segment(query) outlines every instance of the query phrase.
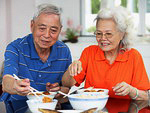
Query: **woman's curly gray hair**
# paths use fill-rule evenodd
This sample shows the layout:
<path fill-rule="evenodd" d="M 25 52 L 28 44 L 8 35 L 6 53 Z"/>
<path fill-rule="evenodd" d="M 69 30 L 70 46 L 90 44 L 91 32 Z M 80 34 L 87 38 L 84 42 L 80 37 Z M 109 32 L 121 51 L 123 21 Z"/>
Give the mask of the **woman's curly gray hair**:
<path fill-rule="evenodd" d="M 102 19 L 113 19 L 117 26 L 117 28 L 119 31 L 124 33 L 125 34 L 123 38 L 120 43 L 120 47 L 122 47 L 119 49 L 125 49 L 130 48 L 130 47 L 132 43 L 132 41 L 135 36 L 134 26 L 133 23 L 131 15 L 127 10 L 127 9 L 121 6 L 117 7 L 115 7 L 111 9 L 105 8 L 106 9 L 101 9 L 98 14 L 95 20 L 96 20 L 96 23 Z"/>

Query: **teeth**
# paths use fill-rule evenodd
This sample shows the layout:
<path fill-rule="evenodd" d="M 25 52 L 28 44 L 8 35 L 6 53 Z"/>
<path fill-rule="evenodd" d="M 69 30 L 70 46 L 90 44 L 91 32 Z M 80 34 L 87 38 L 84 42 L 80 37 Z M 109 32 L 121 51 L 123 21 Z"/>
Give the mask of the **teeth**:
<path fill-rule="evenodd" d="M 106 43 L 108 44 L 105 43 L 101 43 L 101 45 L 106 46 L 110 44 Z"/>

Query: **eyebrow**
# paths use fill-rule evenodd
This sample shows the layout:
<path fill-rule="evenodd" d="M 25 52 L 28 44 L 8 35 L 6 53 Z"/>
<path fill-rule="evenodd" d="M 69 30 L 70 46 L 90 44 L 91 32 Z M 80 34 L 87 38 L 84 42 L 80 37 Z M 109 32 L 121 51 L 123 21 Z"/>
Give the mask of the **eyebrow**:
<path fill-rule="evenodd" d="M 114 32 L 111 30 L 107 30 L 104 32 Z M 95 30 L 101 32 L 103 31 L 100 30 Z"/>
<path fill-rule="evenodd" d="M 39 26 L 42 27 L 40 26 L 46 27 L 46 25 L 44 24 L 40 24 L 37 26 Z M 59 29 L 58 28 L 57 26 L 51 26 L 51 28 Z"/>
<path fill-rule="evenodd" d="M 38 24 L 38 26 L 42 26 L 46 27 L 46 25 L 44 24 Z"/>

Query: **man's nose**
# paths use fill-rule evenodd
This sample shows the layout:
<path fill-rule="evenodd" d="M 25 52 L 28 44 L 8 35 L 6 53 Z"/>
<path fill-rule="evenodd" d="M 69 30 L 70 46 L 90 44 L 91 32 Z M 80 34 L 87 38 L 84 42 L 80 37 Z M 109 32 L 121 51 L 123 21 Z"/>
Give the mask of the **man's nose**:
<path fill-rule="evenodd" d="M 46 38 L 49 38 L 50 36 L 50 30 L 46 30 L 45 35 Z"/>

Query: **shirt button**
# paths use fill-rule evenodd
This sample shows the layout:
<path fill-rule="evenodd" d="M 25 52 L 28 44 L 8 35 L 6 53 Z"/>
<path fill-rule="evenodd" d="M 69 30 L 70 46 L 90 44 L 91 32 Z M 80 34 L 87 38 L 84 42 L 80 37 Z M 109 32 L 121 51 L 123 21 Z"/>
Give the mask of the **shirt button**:
<path fill-rule="evenodd" d="M 41 75 L 38 76 L 41 77 Z"/>

